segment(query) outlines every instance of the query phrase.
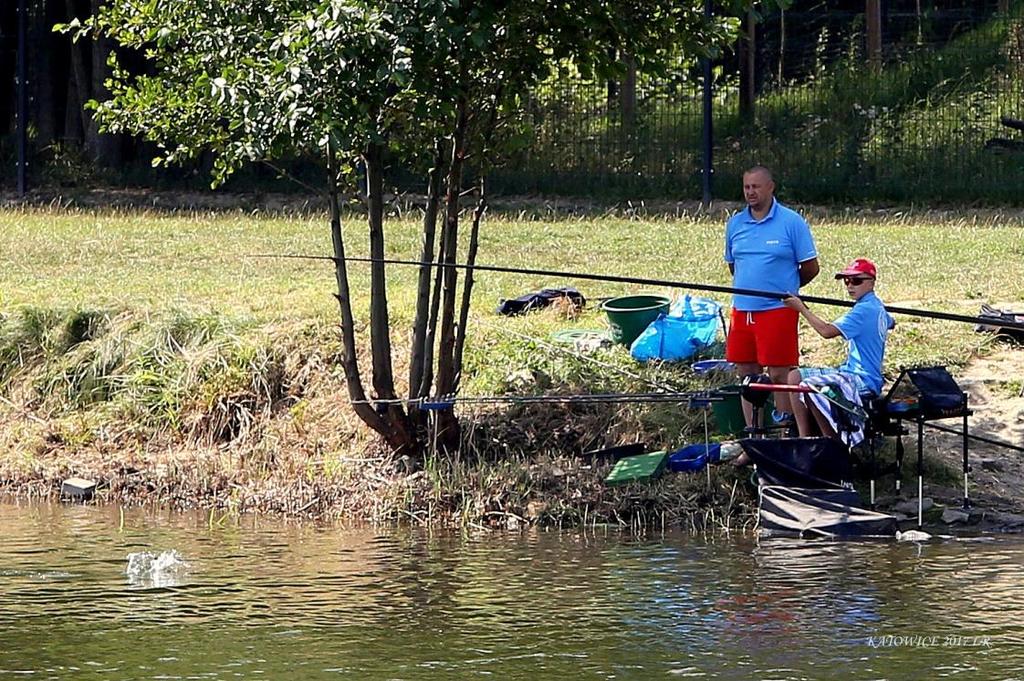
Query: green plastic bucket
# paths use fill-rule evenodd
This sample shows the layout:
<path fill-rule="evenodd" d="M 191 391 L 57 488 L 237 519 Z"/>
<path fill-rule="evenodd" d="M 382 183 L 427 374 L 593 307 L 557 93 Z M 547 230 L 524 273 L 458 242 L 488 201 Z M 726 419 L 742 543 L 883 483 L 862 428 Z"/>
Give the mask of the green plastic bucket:
<path fill-rule="evenodd" d="M 717 388 L 716 393 L 724 399 L 712 402 L 711 406 L 716 429 L 721 435 L 742 435 L 746 426 L 742 408 L 741 392 L 741 385 L 728 385 Z M 761 424 L 764 425 L 770 423 L 773 407 L 773 400 L 769 397 L 762 411 Z"/>
<path fill-rule="evenodd" d="M 662 313 L 668 313 L 671 301 L 668 297 L 650 294 L 641 294 L 617 297 L 604 302 L 601 307 L 607 315 L 613 341 L 628 346 L 646 329 L 648 325 Z"/>

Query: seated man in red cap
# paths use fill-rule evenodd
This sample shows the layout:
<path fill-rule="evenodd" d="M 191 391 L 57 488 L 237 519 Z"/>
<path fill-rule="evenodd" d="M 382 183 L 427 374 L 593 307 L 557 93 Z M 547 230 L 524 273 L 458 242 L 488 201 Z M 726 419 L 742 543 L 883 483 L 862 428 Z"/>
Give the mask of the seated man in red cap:
<path fill-rule="evenodd" d="M 835 276 L 835 280 L 843 280 L 848 294 L 855 302 L 849 312 L 830 323 L 825 321 L 810 311 L 805 303 L 796 296 L 784 298 L 785 305 L 801 314 L 818 334 L 827 339 L 842 336 L 848 343 L 847 360 L 837 368 L 805 368 L 791 370 L 789 377 L 789 384 L 831 385 L 840 389 L 847 398 L 859 406 L 861 396 L 878 396 L 884 382 L 882 371 L 886 338 L 896 323 L 874 291 L 877 269 L 874 262 L 859 257 Z M 800 395 L 800 399 L 792 399 L 792 405 L 800 437 L 816 435 L 815 423 L 822 434 L 832 437 L 836 436 L 835 418 L 820 405 L 829 405 L 824 399 L 803 399 L 809 395 Z M 862 439 L 861 432 L 859 437 L 855 436 L 848 444 L 854 445 Z"/>

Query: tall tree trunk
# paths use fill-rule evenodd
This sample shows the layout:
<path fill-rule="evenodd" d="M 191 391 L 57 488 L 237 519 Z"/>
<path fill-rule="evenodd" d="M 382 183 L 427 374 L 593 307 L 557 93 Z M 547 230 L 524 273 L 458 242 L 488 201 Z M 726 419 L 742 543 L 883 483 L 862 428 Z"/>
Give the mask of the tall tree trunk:
<path fill-rule="evenodd" d="M 30 32 L 32 36 L 29 51 L 29 81 L 35 96 L 29 120 L 34 120 L 36 124 L 36 138 L 33 145 L 37 150 L 49 147 L 57 137 L 57 120 L 56 115 L 57 103 L 62 94 L 58 90 L 58 83 L 62 86 L 66 79 L 57 77 L 53 70 L 58 67 L 52 53 L 53 34 L 51 28 L 54 22 L 48 21 L 47 8 L 48 3 L 41 3 L 29 16 L 31 23 Z"/>
<path fill-rule="evenodd" d="M 102 36 L 100 39 L 91 41 L 92 75 L 91 97 L 99 101 L 107 99 L 110 95 L 105 82 L 111 75 L 111 69 L 107 62 L 113 48 L 112 40 Z M 91 138 L 95 162 L 102 167 L 115 167 L 121 164 L 121 136 L 101 133 L 94 115 L 90 111 L 89 118 L 89 131 L 87 141 Z M 92 12 L 93 17 L 99 13 L 103 0 L 91 0 Z"/>
<path fill-rule="evenodd" d="M 383 415 L 387 430 L 384 434 L 389 444 L 401 454 L 414 454 L 416 440 L 412 424 L 401 404 L 393 401 L 397 397 L 394 386 L 385 264 L 381 261 L 385 258 L 383 212 L 384 205 L 383 190 L 383 144 L 370 143 L 364 154 L 367 182 L 367 207 L 371 264 L 370 337 L 373 373 L 372 380 L 377 399 L 382 401 L 377 413 Z"/>
<path fill-rule="evenodd" d="M 443 179 L 444 151 L 443 141 L 439 137 L 434 144 L 434 160 L 428 175 L 427 195 L 422 224 L 422 238 L 418 282 L 416 308 L 411 345 L 409 381 L 409 397 L 419 396 L 424 373 L 424 360 L 427 353 L 425 346 L 430 316 L 430 298 L 433 269 L 429 263 L 433 262 L 437 220 L 440 202 L 440 193 Z"/>
<path fill-rule="evenodd" d="M 471 296 L 474 283 L 474 266 L 478 250 L 480 225 L 487 208 L 485 178 L 484 174 L 494 132 L 497 126 L 498 104 L 503 98 L 505 87 L 503 83 L 498 86 L 491 100 L 492 104 L 484 120 L 482 142 L 480 146 L 482 158 L 478 188 L 477 204 L 473 215 L 467 255 L 467 268 L 463 289 L 463 294 L 459 314 L 459 320 L 454 351 L 455 385 L 457 390 L 461 376 L 465 343 L 468 331 L 468 317 L 471 304 Z M 633 65 L 635 74 L 635 60 L 629 59 Z M 635 77 L 632 84 L 635 86 Z"/>
<path fill-rule="evenodd" d="M 338 167 L 337 158 L 333 149 L 327 148 L 328 179 L 328 199 L 330 214 L 330 223 L 337 287 L 338 291 L 336 295 L 339 305 L 343 350 L 343 367 L 349 396 L 354 412 L 372 429 L 383 435 L 386 430 L 386 424 L 373 407 L 367 403 L 357 360 L 354 319 L 352 313 L 350 292 L 347 274 L 347 264 L 341 226 L 340 207 L 338 185 Z"/>
<path fill-rule="evenodd" d="M 481 177 L 478 184 L 478 201 L 473 215 L 467 257 L 467 264 L 470 268 L 466 270 L 462 300 L 460 307 L 454 354 L 454 365 L 456 369 L 455 384 L 457 390 L 460 379 L 463 360 L 463 355 L 467 333 L 468 318 L 471 302 L 471 295 L 474 282 L 474 272 L 473 268 L 478 250 L 480 224 L 487 207 L 485 189 L 485 179 Z"/>
<path fill-rule="evenodd" d="M 71 43 L 70 50 L 72 70 L 77 98 L 76 114 L 80 119 L 81 126 L 85 148 L 90 151 L 95 148 L 95 130 L 91 130 L 92 122 L 92 117 L 89 112 L 85 110 L 84 106 L 91 98 L 90 86 L 91 82 L 88 77 L 82 52 L 83 48 L 87 43 L 80 41 Z M 77 18 L 74 0 L 65 0 L 69 21 Z M 68 106 L 72 107 L 72 103 L 69 98 Z"/>
<path fill-rule="evenodd" d="M 882 47 L 882 31 L 881 0 L 866 0 L 865 8 L 866 16 L 867 38 L 867 50 L 869 62 L 874 69 L 879 69 L 881 65 Z"/>
<path fill-rule="evenodd" d="M 607 111 L 610 116 L 615 107 L 619 97 L 619 83 L 614 80 L 608 80 L 606 83 L 606 105 Z M 615 60 L 617 52 L 615 48 L 610 48 L 608 51 L 608 55 L 611 60 Z"/>
<path fill-rule="evenodd" d="M 366 172 L 370 256 L 371 282 L 370 286 L 371 296 L 370 323 L 374 387 L 378 397 L 384 399 L 393 399 L 395 395 L 393 377 L 385 266 L 383 262 L 384 254 L 383 207 L 383 146 L 373 142 L 367 147 L 364 157 Z"/>
<path fill-rule="evenodd" d="M 82 116 L 79 114 L 82 109 L 77 88 L 73 77 L 67 80 L 65 98 L 66 104 L 64 114 L 63 133 L 62 137 L 64 141 L 70 141 L 81 142 L 84 138 L 84 132 L 82 129 Z"/>
<path fill-rule="evenodd" d="M 464 164 L 468 101 L 464 95 L 460 95 L 456 102 L 456 115 L 446 192 L 446 202 L 445 228 L 442 263 L 455 263 L 457 256 L 458 229 L 463 168 Z M 455 305 L 458 282 L 458 270 L 452 266 L 444 268 L 436 385 L 438 394 L 447 395 L 455 391 L 456 368 L 454 363 L 455 319 Z M 438 424 L 439 445 L 448 449 L 456 448 L 459 436 L 458 422 L 451 410 L 439 411 Z"/>
<path fill-rule="evenodd" d="M 361 420 L 383 437 L 385 441 L 395 454 L 418 454 L 417 442 L 410 427 L 395 427 L 394 410 L 398 405 L 385 405 L 382 411 L 375 409 L 367 400 L 363 387 L 358 366 L 355 333 L 343 238 L 341 230 L 340 205 L 338 194 L 338 165 L 335 152 L 328 148 L 328 195 L 330 211 L 331 232 L 338 292 L 336 296 L 339 303 L 343 346 L 343 366 L 349 397 L 354 411 Z"/>
<path fill-rule="evenodd" d="M 620 93 L 620 102 L 622 118 L 622 129 L 626 138 L 632 137 L 636 118 L 637 90 L 637 71 L 635 58 L 627 55 L 624 59 L 626 70 Z"/>
<path fill-rule="evenodd" d="M 756 93 L 756 26 L 753 11 L 747 13 L 745 21 L 746 28 L 744 35 L 740 37 L 739 62 L 740 89 L 739 108 L 739 113 L 742 118 L 748 119 L 753 117 Z"/>
<path fill-rule="evenodd" d="M 455 263 L 457 256 L 458 232 L 463 167 L 464 163 L 468 103 L 462 95 L 457 101 L 455 125 L 446 189 L 444 242 L 442 246 L 442 263 Z M 436 383 L 439 394 L 450 394 L 454 388 L 454 376 L 453 355 L 455 331 L 455 304 L 458 281 L 458 270 L 453 267 L 443 267 L 443 289 L 440 324 L 438 369 Z"/>
<path fill-rule="evenodd" d="M 921 4 L 921 0 L 915 0 L 915 9 L 917 33 L 916 38 L 916 45 L 920 47 L 924 44 L 923 35 L 923 17 Z"/>
<path fill-rule="evenodd" d="M 435 267 L 434 271 L 429 314 L 426 335 L 423 345 L 424 349 L 423 371 L 418 397 L 429 396 L 434 378 L 435 341 L 439 314 L 444 270 L 440 267 Z M 446 241 L 445 237 L 446 231 L 443 223 L 440 238 L 441 247 L 435 260 L 439 263 L 443 258 L 443 245 Z"/>
<path fill-rule="evenodd" d="M 783 85 L 784 77 L 784 66 L 786 46 L 786 32 L 785 9 L 780 7 L 779 24 L 779 30 L 780 34 L 779 43 L 779 56 L 777 72 L 777 81 L 779 86 Z"/>

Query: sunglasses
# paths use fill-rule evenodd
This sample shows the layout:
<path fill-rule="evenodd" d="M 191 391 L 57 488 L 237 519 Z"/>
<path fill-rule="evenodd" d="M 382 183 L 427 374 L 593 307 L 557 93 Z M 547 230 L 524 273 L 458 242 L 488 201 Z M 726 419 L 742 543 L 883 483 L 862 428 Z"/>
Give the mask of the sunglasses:
<path fill-rule="evenodd" d="M 869 277 L 843 277 L 842 280 L 845 284 L 852 284 L 858 286 L 862 284 L 867 281 L 871 281 L 873 279 Z"/>

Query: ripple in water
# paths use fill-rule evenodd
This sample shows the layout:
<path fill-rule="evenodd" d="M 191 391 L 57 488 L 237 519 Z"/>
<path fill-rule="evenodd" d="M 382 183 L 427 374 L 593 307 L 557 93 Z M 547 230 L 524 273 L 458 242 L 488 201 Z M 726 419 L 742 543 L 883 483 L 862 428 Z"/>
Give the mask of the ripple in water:
<path fill-rule="evenodd" d="M 128 554 L 128 563 L 125 571 L 130 585 L 146 588 L 162 588 L 179 586 L 189 574 L 190 564 L 176 550 L 172 549 L 158 553 L 145 551 Z"/>

